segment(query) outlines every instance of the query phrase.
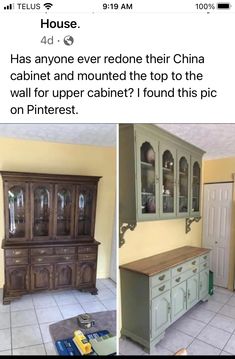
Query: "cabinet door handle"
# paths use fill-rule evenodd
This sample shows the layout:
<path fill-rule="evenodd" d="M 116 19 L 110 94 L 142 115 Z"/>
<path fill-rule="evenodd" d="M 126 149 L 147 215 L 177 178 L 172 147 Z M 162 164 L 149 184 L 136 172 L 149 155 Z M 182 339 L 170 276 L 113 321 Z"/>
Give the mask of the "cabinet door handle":
<path fill-rule="evenodd" d="M 183 268 L 183 267 L 180 267 L 176 269 L 178 270 L 176 271 L 181 272 Z"/>
<path fill-rule="evenodd" d="M 20 259 L 16 259 L 15 262 L 16 263 L 20 263 Z"/>
<path fill-rule="evenodd" d="M 162 280 L 160 281 L 164 280 L 165 276 L 166 275 L 162 275 L 159 277 L 159 280 Z"/>
<path fill-rule="evenodd" d="M 188 298 L 189 298 L 191 294 L 189 288 L 188 291 Z"/>
<path fill-rule="evenodd" d="M 71 257 L 67 256 L 64 258 L 67 260 L 71 259 Z"/>
<path fill-rule="evenodd" d="M 193 273 L 196 273 L 197 272 L 197 268 L 196 267 L 193 271 Z"/>
<path fill-rule="evenodd" d="M 164 285 L 160 287 L 159 286 L 159 291 L 163 291 L 165 289 L 165 285 Z"/>
<path fill-rule="evenodd" d="M 199 284 L 200 290 L 202 287 L 202 282 L 200 282 L 200 286 Z"/>
<path fill-rule="evenodd" d="M 45 250 L 40 250 L 40 254 L 44 254 L 45 252 Z"/>
<path fill-rule="evenodd" d="M 44 259 L 41 258 L 38 258 L 37 261 L 40 262 Z"/>
<path fill-rule="evenodd" d="M 196 263 L 196 261 L 194 261 L 193 260 L 192 265 L 195 265 Z"/>
<path fill-rule="evenodd" d="M 171 309 L 171 307 L 169 303 L 168 305 L 168 313 L 170 313 Z"/>
<path fill-rule="evenodd" d="M 160 182 L 159 181 L 159 177 L 157 175 L 156 177 L 156 183 Z"/>
<path fill-rule="evenodd" d="M 178 277 L 176 280 L 176 282 L 179 282 L 181 279 L 181 277 Z"/>

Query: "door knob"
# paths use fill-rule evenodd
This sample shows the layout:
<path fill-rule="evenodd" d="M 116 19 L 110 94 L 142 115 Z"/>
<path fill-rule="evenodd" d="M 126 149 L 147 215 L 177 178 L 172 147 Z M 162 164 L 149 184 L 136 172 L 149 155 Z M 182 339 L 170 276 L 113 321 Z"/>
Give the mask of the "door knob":
<path fill-rule="evenodd" d="M 215 244 L 218 244 L 218 241 L 215 241 Z"/>

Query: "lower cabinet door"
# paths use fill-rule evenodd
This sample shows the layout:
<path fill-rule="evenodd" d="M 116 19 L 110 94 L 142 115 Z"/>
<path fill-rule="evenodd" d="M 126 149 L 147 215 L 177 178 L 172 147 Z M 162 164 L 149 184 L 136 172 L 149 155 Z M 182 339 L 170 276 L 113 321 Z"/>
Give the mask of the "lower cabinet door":
<path fill-rule="evenodd" d="M 96 283 L 96 262 L 83 262 L 78 265 L 77 282 L 76 284 L 78 288 L 90 288 L 95 287 Z"/>
<path fill-rule="evenodd" d="M 51 265 L 34 265 L 32 266 L 31 267 L 31 289 L 32 291 L 43 290 L 48 290 L 53 289 L 53 266 Z"/>
<path fill-rule="evenodd" d="M 209 286 L 209 269 L 207 268 L 199 273 L 199 299 L 201 300 L 207 297 L 208 296 Z"/>
<path fill-rule="evenodd" d="M 172 321 L 176 320 L 186 312 L 186 303 L 187 299 L 186 294 L 186 281 L 184 281 L 172 289 L 172 302 L 171 317 Z"/>
<path fill-rule="evenodd" d="M 28 273 L 29 271 L 28 266 L 18 266 L 12 267 L 14 266 L 10 267 L 6 267 L 6 291 L 10 296 L 10 293 L 18 293 L 16 292 L 22 293 L 27 292 L 29 289 L 29 282 Z"/>
<path fill-rule="evenodd" d="M 189 309 L 195 305 L 198 302 L 199 298 L 199 279 L 198 274 L 197 274 L 187 280 L 187 309 Z"/>
<path fill-rule="evenodd" d="M 63 264 L 56 264 L 55 267 L 55 289 L 71 287 L 74 285 L 75 269 L 75 265 L 72 263 L 65 263 Z"/>
<path fill-rule="evenodd" d="M 170 301 L 171 303 L 170 296 L 170 291 L 167 291 L 167 292 L 153 299 L 151 304 L 151 338 L 155 338 L 163 332 L 169 326 L 170 322 L 170 314 L 171 308 Z"/>

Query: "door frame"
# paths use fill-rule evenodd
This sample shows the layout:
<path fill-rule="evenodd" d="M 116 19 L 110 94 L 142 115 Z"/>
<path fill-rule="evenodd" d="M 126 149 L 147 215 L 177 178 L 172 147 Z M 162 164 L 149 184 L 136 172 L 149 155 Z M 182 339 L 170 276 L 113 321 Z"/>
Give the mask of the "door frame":
<path fill-rule="evenodd" d="M 235 173 L 232 174 L 233 180 L 234 181 L 225 181 L 211 182 L 207 182 L 203 183 L 202 205 L 203 209 L 202 214 L 202 218 L 204 215 L 204 202 L 205 194 L 204 185 L 220 184 L 231 183 L 232 185 L 232 201 L 231 216 L 230 235 L 228 247 L 229 254 L 228 255 L 229 259 L 228 268 L 228 274 L 227 287 L 228 289 L 233 291 L 235 288 L 235 275 L 234 271 L 235 263 L 235 244 L 234 244 L 232 239 L 235 234 Z M 202 246 L 203 244 L 203 231 L 202 233 Z"/>

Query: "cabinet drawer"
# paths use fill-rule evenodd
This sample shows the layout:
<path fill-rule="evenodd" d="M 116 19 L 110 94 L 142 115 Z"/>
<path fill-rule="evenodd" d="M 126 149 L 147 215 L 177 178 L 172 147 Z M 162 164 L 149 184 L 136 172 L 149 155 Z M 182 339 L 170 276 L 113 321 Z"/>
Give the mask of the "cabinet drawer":
<path fill-rule="evenodd" d="M 187 271 L 182 273 L 177 276 L 175 276 L 172 280 L 172 287 L 173 287 L 186 280 L 199 272 L 199 268 L 198 267 L 194 267 L 196 268 L 193 268 Z"/>
<path fill-rule="evenodd" d="M 152 287 L 151 296 L 153 298 L 164 293 L 169 290 L 170 290 L 170 280 L 157 286 L 153 288 Z"/>
<path fill-rule="evenodd" d="M 62 248 L 56 248 L 55 251 L 56 254 L 75 254 L 76 252 L 76 248 L 74 247 L 68 247 L 64 248 L 60 247 Z"/>
<path fill-rule="evenodd" d="M 83 253 L 85 254 L 80 254 L 78 255 L 78 259 L 79 261 L 90 260 L 96 260 L 96 253 L 89 253 L 87 254 Z"/>
<path fill-rule="evenodd" d="M 96 253 L 97 251 L 97 247 L 95 246 L 86 246 L 80 247 L 79 245 L 78 249 L 78 253 Z"/>
<path fill-rule="evenodd" d="M 177 276 L 186 271 L 189 269 L 189 262 L 185 262 L 187 263 L 183 263 L 173 268 L 172 269 L 172 277 Z"/>
<path fill-rule="evenodd" d="M 200 264 L 204 262 L 209 260 L 209 254 L 207 254 L 209 253 L 205 254 L 202 256 L 200 256 Z"/>
<path fill-rule="evenodd" d="M 36 256 L 31 258 L 31 262 L 34 264 L 46 263 L 51 264 L 55 263 L 70 262 L 74 262 L 75 260 L 75 256 L 71 255 L 63 255 L 65 256 L 59 255 L 61 256 Z"/>
<path fill-rule="evenodd" d="M 53 248 L 35 248 L 31 249 L 31 255 L 52 255 L 53 253 Z"/>
<path fill-rule="evenodd" d="M 152 287 L 153 287 L 162 283 L 170 279 L 170 271 L 168 270 L 169 271 L 162 272 L 152 277 L 151 278 L 151 282 L 150 282 Z"/>
<path fill-rule="evenodd" d="M 19 257 L 28 256 L 28 249 L 8 249 L 4 251 L 6 252 L 5 253 L 6 257 Z"/>
<path fill-rule="evenodd" d="M 6 258 L 6 265 L 15 265 L 28 264 L 28 257 L 20 257 L 16 258 L 10 257 L 12 258 Z"/>
<path fill-rule="evenodd" d="M 189 261 L 188 262 L 189 268 L 193 268 L 194 266 L 198 266 L 199 264 L 199 257 L 197 257 Z"/>
<path fill-rule="evenodd" d="M 201 262 L 199 269 L 200 267 L 200 271 L 201 271 L 209 267 L 209 260 L 206 261 L 202 263 Z"/>

